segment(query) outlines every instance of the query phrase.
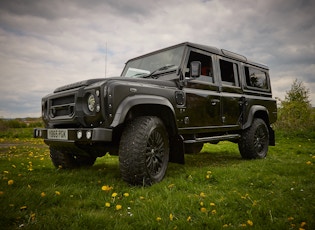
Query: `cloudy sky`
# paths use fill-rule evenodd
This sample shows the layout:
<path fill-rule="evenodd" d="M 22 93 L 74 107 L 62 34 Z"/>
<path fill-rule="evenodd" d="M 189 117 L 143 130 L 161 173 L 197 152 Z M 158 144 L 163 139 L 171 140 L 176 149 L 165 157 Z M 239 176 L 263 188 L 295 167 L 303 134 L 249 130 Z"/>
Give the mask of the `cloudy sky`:
<path fill-rule="evenodd" d="M 41 97 L 53 91 L 56 87 L 85 79 L 104 77 L 119 76 L 127 59 L 152 51 L 187 41 L 223 48 L 242 54 L 255 61 L 267 64 L 270 69 L 274 97 L 284 98 L 294 79 L 302 80 L 311 93 L 310 98 L 314 107 L 315 100 L 315 0 L 265 0 L 259 1 L 249 0 L 90 0 L 0 0 L 0 117 L 40 117 Z M 105 69 L 105 58 L 107 49 L 107 64 Z"/>

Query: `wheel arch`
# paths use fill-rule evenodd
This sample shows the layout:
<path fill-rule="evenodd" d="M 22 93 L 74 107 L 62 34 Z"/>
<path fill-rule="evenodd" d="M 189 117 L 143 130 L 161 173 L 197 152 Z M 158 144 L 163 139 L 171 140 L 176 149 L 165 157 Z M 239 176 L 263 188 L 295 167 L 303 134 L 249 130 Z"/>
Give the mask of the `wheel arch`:
<path fill-rule="evenodd" d="M 116 127 L 122 126 L 128 121 L 140 116 L 156 116 L 160 118 L 163 122 L 168 132 L 170 141 L 170 155 L 169 162 L 184 163 L 184 149 L 182 140 L 178 134 L 177 129 L 176 114 L 173 106 L 169 100 L 161 96 L 145 95 L 136 95 L 127 98 L 120 104 L 115 115 L 111 126 L 115 128 Z"/>

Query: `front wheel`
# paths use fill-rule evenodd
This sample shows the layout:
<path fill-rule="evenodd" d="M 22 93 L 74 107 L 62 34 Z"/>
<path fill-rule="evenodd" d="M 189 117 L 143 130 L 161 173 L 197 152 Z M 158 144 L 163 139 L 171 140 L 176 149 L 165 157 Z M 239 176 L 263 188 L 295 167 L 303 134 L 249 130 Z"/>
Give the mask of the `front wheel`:
<path fill-rule="evenodd" d="M 149 185 L 161 181 L 164 177 L 169 159 L 169 143 L 168 134 L 163 123 L 158 117 L 146 116 L 144 117 L 139 117 L 135 119 L 128 124 L 123 132 L 120 143 L 119 152 L 119 157 L 120 169 L 122 177 L 126 182 L 132 185 Z"/>
<path fill-rule="evenodd" d="M 264 120 L 257 118 L 255 118 L 251 126 L 247 129 L 243 131 L 242 136 L 238 144 L 240 153 L 243 159 L 258 159 L 265 158 L 267 154 L 268 150 L 269 142 L 269 131 L 266 124 Z"/>

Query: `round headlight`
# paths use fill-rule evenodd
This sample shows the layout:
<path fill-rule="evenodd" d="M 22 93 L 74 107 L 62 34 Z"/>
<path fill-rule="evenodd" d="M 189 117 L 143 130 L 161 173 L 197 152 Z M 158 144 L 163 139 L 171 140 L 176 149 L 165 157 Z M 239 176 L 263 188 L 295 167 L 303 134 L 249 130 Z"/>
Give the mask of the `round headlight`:
<path fill-rule="evenodd" d="M 93 112 L 95 108 L 95 104 L 96 104 L 95 98 L 93 94 L 90 94 L 88 98 L 87 104 L 88 102 L 88 107 L 89 111 Z"/>

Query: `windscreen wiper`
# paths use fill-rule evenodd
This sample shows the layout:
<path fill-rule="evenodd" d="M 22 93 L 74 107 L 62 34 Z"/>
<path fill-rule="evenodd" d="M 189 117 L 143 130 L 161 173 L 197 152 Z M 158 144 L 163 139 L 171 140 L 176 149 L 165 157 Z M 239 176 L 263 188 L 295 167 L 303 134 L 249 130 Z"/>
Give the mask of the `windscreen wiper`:
<path fill-rule="evenodd" d="M 153 78 L 153 77 L 152 76 L 156 73 L 158 72 L 167 70 L 173 67 L 176 67 L 177 69 L 177 66 L 172 64 L 168 64 L 168 65 L 163 66 L 153 71 L 149 74 L 148 75 L 143 77 L 144 78 L 149 78 L 149 77 Z M 155 78 L 159 78 L 157 77 L 158 76 L 154 77 Z"/>

